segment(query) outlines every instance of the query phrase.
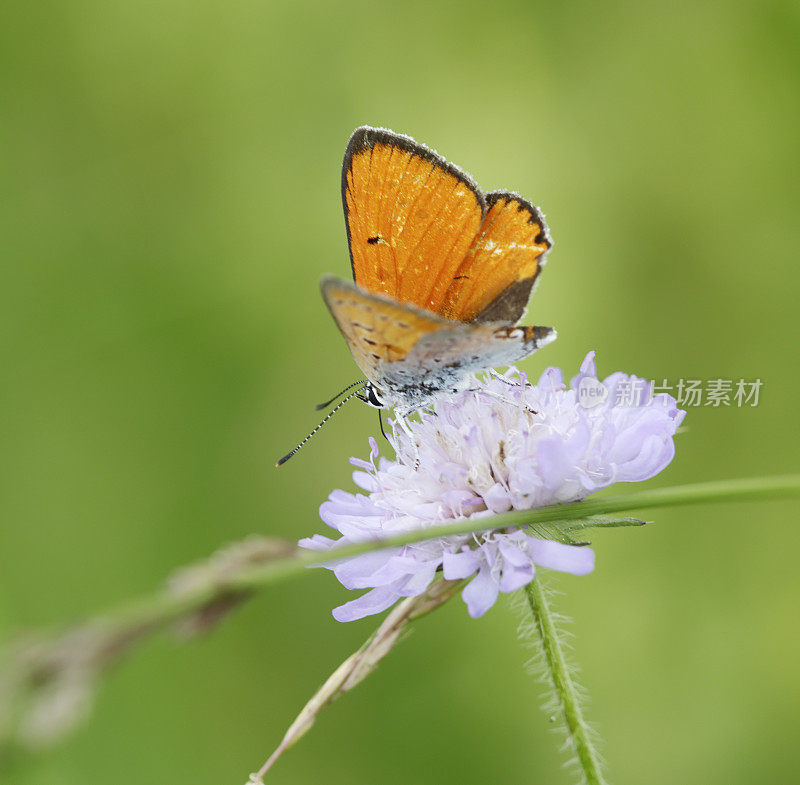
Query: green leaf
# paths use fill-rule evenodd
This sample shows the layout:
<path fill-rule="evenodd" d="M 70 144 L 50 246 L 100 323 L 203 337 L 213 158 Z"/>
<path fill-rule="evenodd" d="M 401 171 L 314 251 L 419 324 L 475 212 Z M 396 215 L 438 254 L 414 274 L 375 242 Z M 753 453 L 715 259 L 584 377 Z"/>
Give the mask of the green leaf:
<path fill-rule="evenodd" d="M 567 522 L 563 522 L 564 529 L 569 532 L 592 528 L 610 528 L 621 527 L 642 526 L 647 525 L 648 521 L 632 517 L 620 517 L 612 515 L 593 515 Z"/>
<path fill-rule="evenodd" d="M 534 537 L 553 540 L 566 544 L 577 545 L 588 545 L 588 543 L 576 540 L 573 536 L 576 532 L 594 528 L 606 528 L 640 526 L 646 525 L 646 521 L 630 517 L 619 517 L 612 515 L 593 515 L 578 519 L 529 524 L 528 529 Z"/>

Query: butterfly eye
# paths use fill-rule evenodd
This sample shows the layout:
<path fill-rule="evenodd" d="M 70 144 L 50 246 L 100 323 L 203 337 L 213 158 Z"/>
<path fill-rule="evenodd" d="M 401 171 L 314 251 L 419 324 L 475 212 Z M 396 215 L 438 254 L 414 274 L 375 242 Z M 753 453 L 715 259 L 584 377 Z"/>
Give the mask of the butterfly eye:
<path fill-rule="evenodd" d="M 386 404 L 375 387 L 371 384 L 368 384 L 365 388 L 363 396 L 359 396 L 362 401 L 375 408 L 381 409 L 386 408 Z"/>

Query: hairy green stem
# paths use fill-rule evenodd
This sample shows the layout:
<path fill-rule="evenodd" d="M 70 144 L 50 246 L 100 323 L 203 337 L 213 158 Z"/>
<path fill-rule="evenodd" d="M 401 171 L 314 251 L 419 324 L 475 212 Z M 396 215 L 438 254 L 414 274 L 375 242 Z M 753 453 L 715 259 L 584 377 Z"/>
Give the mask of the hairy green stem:
<path fill-rule="evenodd" d="M 592 741 L 592 733 L 584 717 L 575 679 L 563 650 L 556 625 L 550 610 L 548 599 L 537 577 L 525 587 L 527 599 L 542 646 L 544 662 L 561 711 L 581 771 L 588 785 L 606 785 L 606 780 L 602 777 L 599 758 Z"/>

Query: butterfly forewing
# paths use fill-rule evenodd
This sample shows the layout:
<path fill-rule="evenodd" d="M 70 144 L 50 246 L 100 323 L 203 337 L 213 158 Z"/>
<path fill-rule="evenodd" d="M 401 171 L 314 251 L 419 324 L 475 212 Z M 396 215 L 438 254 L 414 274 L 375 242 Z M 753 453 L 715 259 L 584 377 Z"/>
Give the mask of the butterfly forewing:
<path fill-rule="evenodd" d="M 544 262 L 544 256 L 551 246 L 544 220 L 539 210 L 517 195 L 504 192 L 493 192 L 486 195 L 488 210 L 479 230 L 457 270 L 446 294 L 440 313 L 447 318 L 463 321 L 499 321 L 514 324 L 521 318 L 530 296 L 531 290 Z"/>
<path fill-rule="evenodd" d="M 468 176 L 432 151 L 409 138 L 386 130 L 365 127 L 355 130 L 346 150 L 343 168 L 342 191 L 354 279 L 364 289 L 437 313 L 442 311 L 447 293 L 481 225 L 486 205 L 481 192 Z"/>

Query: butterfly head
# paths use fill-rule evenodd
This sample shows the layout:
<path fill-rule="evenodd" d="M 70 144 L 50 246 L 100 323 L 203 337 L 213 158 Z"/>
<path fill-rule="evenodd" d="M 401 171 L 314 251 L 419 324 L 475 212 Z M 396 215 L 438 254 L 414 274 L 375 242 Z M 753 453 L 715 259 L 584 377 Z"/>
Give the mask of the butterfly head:
<path fill-rule="evenodd" d="M 360 393 L 356 396 L 361 400 L 368 405 L 378 409 L 383 409 L 388 407 L 389 405 L 384 398 L 382 392 L 370 382 L 368 382 Z"/>

